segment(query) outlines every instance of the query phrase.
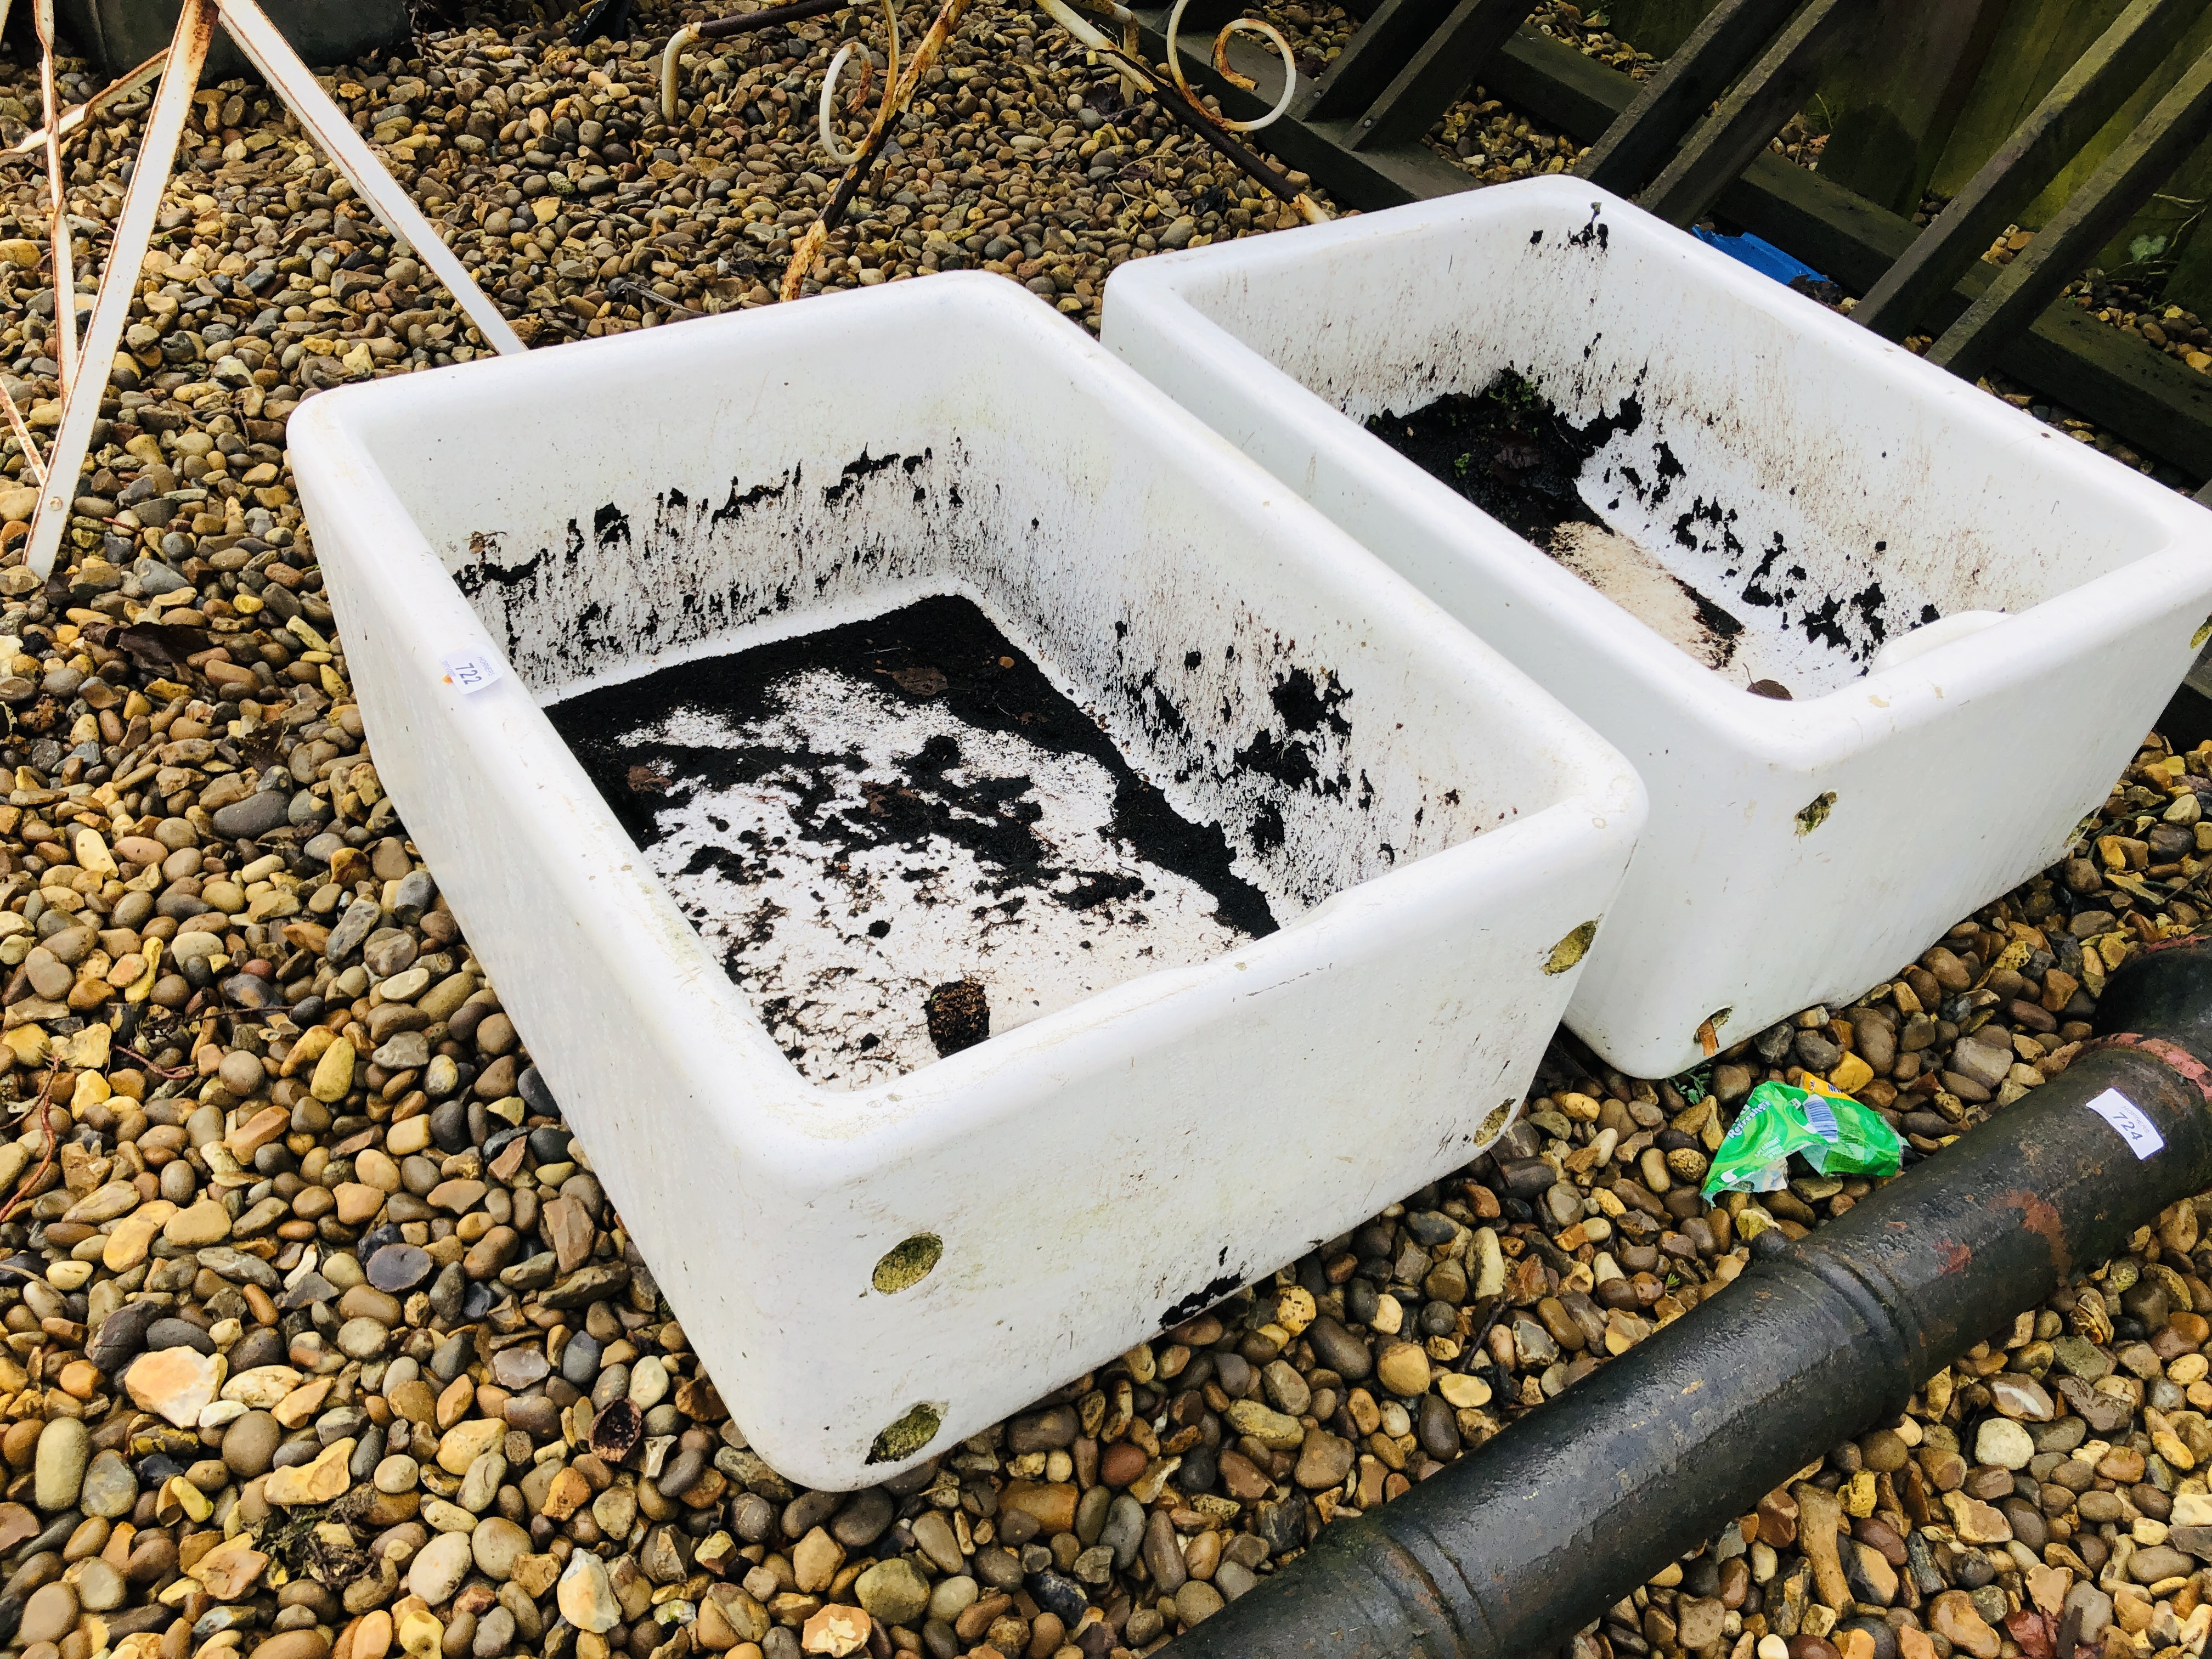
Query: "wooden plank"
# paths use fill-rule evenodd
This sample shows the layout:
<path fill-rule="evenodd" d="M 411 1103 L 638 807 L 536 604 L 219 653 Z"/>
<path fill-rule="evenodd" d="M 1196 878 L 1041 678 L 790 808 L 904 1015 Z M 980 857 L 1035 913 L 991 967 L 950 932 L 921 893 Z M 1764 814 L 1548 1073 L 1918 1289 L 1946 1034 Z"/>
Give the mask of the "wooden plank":
<path fill-rule="evenodd" d="M 1449 15 L 1360 118 L 1355 147 L 1362 150 L 1420 142 L 1533 9 L 1535 0 L 1459 0 Z"/>
<path fill-rule="evenodd" d="M 1602 141 L 1650 83 L 1638 83 L 1600 61 L 1525 25 L 1507 40 L 1486 75 L 1486 89 L 1517 110 L 1582 142 Z"/>
<path fill-rule="evenodd" d="M 2146 453 L 2161 458 L 2195 476 L 2212 477 L 2212 377 L 2201 375 L 2066 301 L 2047 308 L 2027 331 L 2004 346 L 1996 368 Z M 1863 288 L 1900 255 L 1917 234 L 1909 222 L 1776 155 L 1760 156 L 1717 205 L 1726 217 L 1819 267 L 1847 288 Z M 1937 300 L 1928 320 L 1941 328 L 1962 313 L 1996 278 L 1999 268 L 1977 263 L 1950 293 Z"/>
<path fill-rule="evenodd" d="M 2047 309 L 2027 331 L 2004 346 L 1996 363 L 2000 370 L 2142 452 L 2168 462 L 2193 476 L 2212 477 L 2212 380 L 2074 306 L 2063 302 Z"/>
<path fill-rule="evenodd" d="M 1918 204 L 2012 0 L 1885 0 L 1863 51 L 1846 55 L 1816 90 L 1813 110 L 1828 130 L 1819 162 L 1821 173 L 1881 205 L 1909 216 Z"/>
<path fill-rule="evenodd" d="M 2167 252 L 2172 262 L 2164 294 L 2167 302 L 2202 317 L 2212 311 L 2212 224 L 2196 205 L 2212 202 L 2212 146 L 2208 146 L 2186 162 L 2160 196 L 2160 205 L 2167 204 L 2164 198 L 2172 198 L 2172 205 L 2187 207 L 2194 216 L 2193 222 L 2170 232 Z"/>
<path fill-rule="evenodd" d="M 1638 199 L 1650 211 L 1677 225 L 1689 225 L 1706 211 L 1721 192 L 1768 143 L 1787 119 L 1800 108 L 1832 52 L 1852 40 L 1874 15 L 1875 0 L 1809 0 Z"/>
<path fill-rule="evenodd" d="M 2130 276 L 2137 287 L 2158 288 L 2179 242 L 2194 231 L 2202 204 L 2212 195 L 2212 144 L 2200 145 L 2089 263 L 2113 274 Z M 2139 96 L 2123 106 L 2118 116 L 2094 143 L 2098 161 L 2128 131 L 2156 97 L 2167 90 L 2183 67 L 2212 46 L 2212 9 L 2185 35 Z M 2138 240 L 2149 245 L 2142 254 L 2134 250 Z M 2084 167 L 2074 183 L 2087 174 Z"/>
<path fill-rule="evenodd" d="M 1982 73 L 1972 90 L 1929 183 L 1930 190 L 1947 198 L 1955 196 L 2004 143 L 2064 74 L 2125 9 L 2129 0 L 2014 0 L 2002 22 Z"/>
<path fill-rule="evenodd" d="M 1920 321 L 1930 299 L 1948 290 L 2114 112 L 2205 9 L 2205 0 L 2136 0 L 2051 89 L 2004 146 L 1985 164 L 1905 255 L 1864 297 L 1854 319 L 1889 338 L 1901 338 Z"/>
<path fill-rule="evenodd" d="M 2154 64 L 2101 129 L 2088 137 L 2074 156 L 2022 212 L 2019 222 L 2025 228 L 2039 229 L 2055 217 L 2096 170 L 2141 124 L 2160 99 L 2176 84 L 2187 67 L 2212 46 L 2212 10 L 2199 15 L 2165 57 Z"/>
<path fill-rule="evenodd" d="M 1452 0 L 1382 0 L 1373 13 L 1324 70 L 1297 113 L 1306 121 L 1359 120 L 1452 12 Z"/>
<path fill-rule="evenodd" d="M 1997 368 L 2145 453 L 2158 457 L 2194 476 L 2212 477 L 2212 377 L 2202 375 L 2065 302 L 2047 309 L 2027 332 L 2004 347 Z M 1779 156 L 1762 153 L 1715 204 L 1717 215 L 1811 263 L 1848 289 L 1863 291 L 1905 252 L 1918 233 L 1910 222 Z M 1486 78 L 1491 93 L 1580 138 L 1596 135 L 1626 106 L 1638 88 L 1626 76 L 1525 27 L 1510 40 Z M 1977 264 L 1929 319 L 1939 327 L 1964 309 L 1995 278 L 1996 268 Z"/>
<path fill-rule="evenodd" d="M 1241 0 L 1190 0 L 1185 9 L 1178 29 L 1178 42 L 1188 39 L 1199 41 L 1210 50 L 1212 40 L 1218 30 L 1232 18 L 1242 14 L 1243 9 Z"/>
<path fill-rule="evenodd" d="M 1714 8 L 1714 0 L 1611 0 L 1601 9 L 1612 33 L 1640 51 L 1663 60 L 1676 53 Z"/>
<path fill-rule="evenodd" d="M 1723 0 L 1698 25 L 1593 144 L 1577 167 L 1577 175 L 1621 195 L 1632 195 L 1662 169 L 1696 122 L 1757 58 L 1789 17 L 1800 0 Z"/>
<path fill-rule="evenodd" d="M 2151 112 L 1981 296 L 1929 349 L 1929 358 L 1969 379 L 1976 377 L 1994 361 L 1998 349 L 2057 299 L 2063 287 L 2212 129 L 2212 51 L 2198 58 Z"/>

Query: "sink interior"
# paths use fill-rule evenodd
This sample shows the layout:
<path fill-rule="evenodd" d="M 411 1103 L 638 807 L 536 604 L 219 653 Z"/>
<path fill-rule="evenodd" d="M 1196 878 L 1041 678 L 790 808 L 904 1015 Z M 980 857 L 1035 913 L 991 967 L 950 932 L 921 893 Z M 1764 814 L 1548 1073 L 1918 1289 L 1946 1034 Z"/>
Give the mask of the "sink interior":
<path fill-rule="evenodd" d="M 884 1080 L 1145 971 L 1204 960 L 1277 927 L 1268 896 L 1243 873 L 1221 823 L 1188 818 L 971 599 L 943 594 L 821 631 L 732 648 L 555 702 L 547 713 L 662 881 L 802 1076 L 837 1087 Z"/>
<path fill-rule="evenodd" d="M 1843 320 L 1628 210 L 1554 189 L 1513 197 L 1428 221 L 1414 213 L 1326 258 L 1261 252 L 1181 276 L 1177 295 L 1261 357 L 1507 524 L 1735 688 L 1815 697 L 1863 678 L 1878 652 L 1933 622 L 1967 611 L 2018 615 L 2120 569 L 2167 538 L 2147 515 L 2080 487 L 2079 464 L 2050 430 L 1990 418 L 1984 395 L 1925 374 L 1900 350 L 1869 353 Z"/>

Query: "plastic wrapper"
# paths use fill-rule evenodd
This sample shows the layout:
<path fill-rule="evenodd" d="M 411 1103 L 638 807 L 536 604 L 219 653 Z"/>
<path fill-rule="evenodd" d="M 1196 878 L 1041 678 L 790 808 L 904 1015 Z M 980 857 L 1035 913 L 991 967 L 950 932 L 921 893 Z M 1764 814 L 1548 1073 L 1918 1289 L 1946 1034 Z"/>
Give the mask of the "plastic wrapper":
<path fill-rule="evenodd" d="M 1708 1200 L 1723 1191 L 1770 1193 L 1787 1184 L 1790 1157 L 1800 1155 L 1818 1175 L 1887 1177 L 1901 1169 L 1903 1143 L 1887 1121 L 1875 1110 L 1810 1079 L 1810 1088 L 1770 1081 L 1757 1085 L 1713 1157 L 1702 1191 Z"/>

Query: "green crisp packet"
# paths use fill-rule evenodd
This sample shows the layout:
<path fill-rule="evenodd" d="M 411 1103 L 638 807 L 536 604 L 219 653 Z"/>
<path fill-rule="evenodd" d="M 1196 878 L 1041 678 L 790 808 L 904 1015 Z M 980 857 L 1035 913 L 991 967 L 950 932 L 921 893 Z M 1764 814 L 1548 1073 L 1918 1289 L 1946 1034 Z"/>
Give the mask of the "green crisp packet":
<path fill-rule="evenodd" d="M 1768 1080 L 1756 1086 L 1713 1158 L 1702 1192 L 1708 1200 L 1721 1191 L 1771 1192 L 1787 1184 L 1789 1156 L 1800 1153 L 1815 1172 L 1824 1175 L 1893 1176 L 1901 1168 L 1902 1144 L 1894 1130 L 1878 1113 L 1848 1097 L 1824 1088 L 1809 1090 Z"/>

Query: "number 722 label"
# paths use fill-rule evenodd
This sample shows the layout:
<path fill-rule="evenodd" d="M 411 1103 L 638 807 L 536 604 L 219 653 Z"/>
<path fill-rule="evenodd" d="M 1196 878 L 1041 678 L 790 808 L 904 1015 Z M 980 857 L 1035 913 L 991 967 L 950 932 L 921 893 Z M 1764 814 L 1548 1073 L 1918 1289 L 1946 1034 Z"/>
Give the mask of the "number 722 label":
<path fill-rule="evenodd" d="M 447 681 L 465 693 L 474 693 L 489 686 L 502 677 L 503 669 L 496 660 L 481 652 L 470 649 L 446 653 L 441 659 Z"/>

